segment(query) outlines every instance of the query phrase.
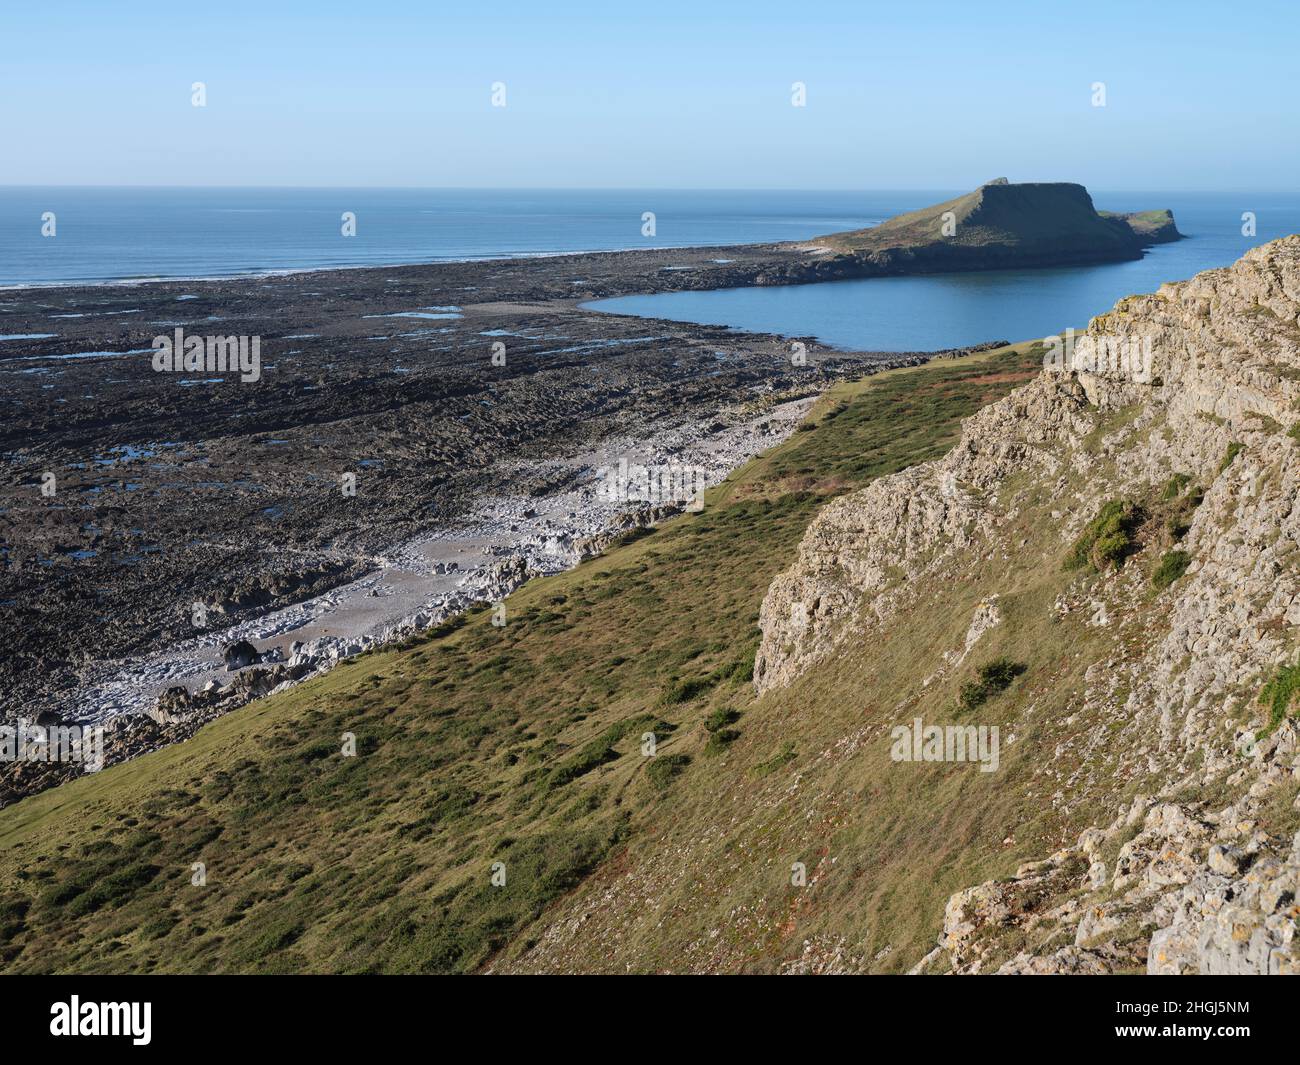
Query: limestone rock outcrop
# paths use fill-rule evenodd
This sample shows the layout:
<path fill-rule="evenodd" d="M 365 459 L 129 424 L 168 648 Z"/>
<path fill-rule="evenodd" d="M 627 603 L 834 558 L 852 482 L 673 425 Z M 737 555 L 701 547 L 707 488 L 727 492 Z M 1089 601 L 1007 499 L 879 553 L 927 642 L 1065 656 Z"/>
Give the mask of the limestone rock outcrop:
<path fill-rule="evenodd" d="M 952 895 L 939 943 L 916 972 L 1296 972 L 1300 808 L 1295 709 L 1284 695 L 1279 713 L 1259 697 L 1272 677 L 1296 661 L 1300 591 L 1300 235 L 1255 248 L 1233 265 L 1121 301 L 1077 338 L 1067 337 L 1036 379 L 966 420 L 960 443 L 942 458 L 887 477 L 827 505 L 809 527 L 789 568 L 774 580 L 762 605 L 753 683 L 760 694 L 786 687 L 828 657 L 846 654 L 967 560 L 1009 556 L 1025 542 L 1014 527 L 1031 505 L 1059 528 L 1059 553 L 1040 563 L 1059 575 L 1062 557 L 1109 500 L 1150 501 L 1147 524 L 1135 535 L 1143 563 L 1074 578 L 1056 602 L 1057 618 L 1082 610 L 1088 626 L 1111 640 L 1067 708 L 1110 723 L 1072 749 L 1062 735 L 1053 764 L 1035 771 L 1055 783 L 1049 801 L 1068 814 L 1075 791 L 1103 779 L 1142 783 L 1148 794 L 1080 833 L 1077 843 L 1003 878 Z M 992 620 L 983 605 L 969 623 L 977 641 Z M 1168 547 L 1166 582 L 1148 579 Z"/>

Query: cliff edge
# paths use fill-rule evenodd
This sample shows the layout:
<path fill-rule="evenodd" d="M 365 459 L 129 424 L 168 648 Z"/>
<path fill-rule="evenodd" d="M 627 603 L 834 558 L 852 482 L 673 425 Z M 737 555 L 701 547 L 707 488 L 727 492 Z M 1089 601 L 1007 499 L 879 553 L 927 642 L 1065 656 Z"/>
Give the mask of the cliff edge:
<path fill-rule="evenodd" d="M 960 725 L 1000 726 L 1005 748 L 989 794 L 1057 812 L 1069 836 L 1056 852 L 950 897 L 939 942 L 916 971 L 1011 972 L 1289 973 L 1300 969 L 1295 886 L 1300 872 L 1300 739 L 1292 699 L 1300 686 L 1300 307 L 1300 235 L 1250 250 L 1237 264 L 1121 301 L 1080 336 L 1045 346 L 1043 373 L 965 421 L 960 443 L 943 458 L 888 476 L 825 506 L 804 535 L 793 564 L 773 582 L 762 604 L 753 684 L 761 694 L 803 685 L 830 667 L 881 654 L 884 641 L 914 640 L 912 672 L 880 726 L 909 721 L 920 706 Z M 928 627 L 947 611 L 965 636 L 936 656 Z M 999 826 L 1011 846 L 1025 812 Z M 984 196 L 966 217 L 989 218 Z"/>
<path fill-rule="evenodd" d="M 1169 209 L 1122 214 L 1097 211 L 1085 186 L 1073 183 L 1011 183 L 1001 177 L 955 199 L 891 218 L 874 227 L 832 235 L 819 241 L 839 251 L 856 255 L 906 250 L 916 253 L 923 249 L 962 248 L 1000 249 L 1027 255 L 1073 254 L 1121 257 L 1138 253 L 1148 244 L 1180 238 Z"/>

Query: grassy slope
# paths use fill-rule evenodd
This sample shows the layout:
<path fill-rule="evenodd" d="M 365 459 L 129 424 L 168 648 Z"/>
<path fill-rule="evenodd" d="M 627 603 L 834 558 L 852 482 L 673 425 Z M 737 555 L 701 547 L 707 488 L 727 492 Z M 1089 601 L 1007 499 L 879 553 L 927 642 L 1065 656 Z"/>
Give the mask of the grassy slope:
<path fill-rule="evenodd" d="M 193 740 L 0 810 L 0 962 L 10 971 L 451 971 L 498 965 L 599 968 L 767 965 L 798 950 L 803 933 L 824 928 L 863 942 L 896 944 L 896 960 L 934 936 L 945 891 L 980 879 L 1001 843 L 1012 793 L 961 767 L 944 767 L 941 779 L 881 771 L 881 750 L 820 761 L 818 755 L 915 690 L 918 653 L 959 640 L 980 593 L 977 586 L 948 588 L 949 601 L 905 632 L 886 633 L 869 658 L 842 657 L 788 691 L 756 703 L 749 684 L 759 604 L 773 575 L 787 565 L 806 524 L 827 496 L 944 452 L 956 440 L 960 418 L 1009 390 L 1039 364 L 1024 347 L 841 384 L 819 402 L 805 430 L 713 490 L 704 508 L 563 575 L 533 582 L 511 597 L 504 629 L 480 613 L 453 630 L 359 659 L 289 693 L 248 706 L 208 726 Z M 593 918 L 592 936 L 547 946 L 550 915 L 598 894 L 636 867 L 655 897 Z M 788 862 L 803 859 L 812 874 L 830 852 L 841 854 L 838 877 L 816 876 L 814 893 L 796 897 L 788 886 Z M 739 714 L 731 747 L 709 755 L 703 719 L 724 706 Z M 1052 589 L 1032 587 L 1008 609 L 1037 612 Z M 1015 853 L 1037 854 L 1054 825 L 1018 838 Z M 704 929 L 719 925 L 735 946 L 699 948 Z M 644 730 L 659 735 L 659 758 L 647 761 L 636 750 Z M 794 781 L 812 772 L 818 785 L 806 804 Z M 359 756 L 340 757 L 343 732 L 356 734 Z M 506 887 L 489 884 L 492 862 L 506 863 Z M 190 884 L 194 862 L 206 863 L 207 886 Z M 1038 653 L 1046 659 L 1067 653 L 1050 641 Z M 750 924 L 728 917 L 741 906 L 756 916 Z M 678 877 L 680 855 L 701 860 Z M 691 759 L 674 778 L 672 755 Z M 1033 662 L 1040 676 L 1059 663 Z"/>
<path fill-rule="evenodd" d="M 755 971 L 843 963 L 857 970 L 898 971 L 913 965 L 934 943 L 948 896 L 956 890 L 1014 872 L 1022 862 L 1051 853 L 1141 789 L 1141 782 L 1081 768 L 1088 747 L 1125 726 L 1122 691 L 1106 705 L 1087 710 L 1079 699 L 1088 667 L 1116 653 L 1116 629 L 1089 627 L 1083 610 L 1056 621 L 1052 605 L 1074 578 L 1064 570 L 1060 527 L 1032 483 L 1005 487 L 1015 499 L 1007 539 L 1019 549 L 961 555 L 950 570 L 917 586 L 917 602 L 860 641 L 849 641 L 790 686 L 756 701 L 740 693 L 730 696 L 741 734 L 722 759 L 700 758 L 663 806 L 651 812 L 642 840 L 596 872 L 551 917 L 549 930 L 535 949 L 499 967 L 541 971 L 652 970 Z M 890 729 L 915 717 L 937 724 L 997 724 L 1002 730 L 1001 770 L 989 775 L 962 764 L 901 765 L 890 761 Z M 961 710 L 958 695 L 980 665 L 1005 655 L 1026 668 L 1009 690 L 974 710 Z M 995 593 L 1005 619 L 958 669 L 942 670 L 944 652 L 960 649 L 975 606 Z M 1164 622 L 1158 602 L 1147 602 L 1124 638 L 1154 639 Z M 942 392 L 946 383 L 919 375 L 898 399 L 922 415 L 930 389 Z M 1016 932 L 998 943 L 1006 958 L 1033 935 L 1035 948 L 1052 941 L 1051 926 L 1036 933 Z M 1090 449 L 1129 415 L 1122 412 L 1101 422 Z M 795 861 L 807 866 L 808 887 L 790 886 Z M 1101 457 L 1086 476 L 1107 476 Z"/>
<path fill-rule="evenodd" d="M 1100 211 L 1099 214 L 1104 218 L 1121 221 L 1140 239 L 1161 242 L 1180 238 L 1170 209 L 1156 209 L 1146 211 L 1123 213 Z"/>

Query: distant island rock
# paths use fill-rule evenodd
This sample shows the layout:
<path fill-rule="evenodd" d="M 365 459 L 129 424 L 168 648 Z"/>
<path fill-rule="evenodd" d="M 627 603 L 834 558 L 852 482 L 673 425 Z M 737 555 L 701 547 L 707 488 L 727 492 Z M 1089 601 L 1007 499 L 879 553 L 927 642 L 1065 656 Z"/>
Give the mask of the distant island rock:
<path fill-rule="evenodd" d="M 929 207 L 899 215 L 873 227 L 834 234 L 795 244 L 801 255 L 769 264 L 752 281 L 756 284 L 780 284 L 874 276 L 1011 268 L 1025 268 L 1117 262 L 1140 258 L 1147 246 L 1182 239 L 1169 209 L 1121 213 L 1097 211 L 1085 186 L 1074 183 L 1014 183 L 999 177 L 962 196 Z"/>
<path fill-rule="evenodd" d="M 1072 183 L 1011 183 L 1000 177 L 961 197 L 889 219 L 875 227 L 831 235 L 814 243 L 852 254 L 898 251 L 950 254 L 952 250 L 977 248 L 1029 255 L 1104 255 L 1122 259 L 1137 256 L 1146 245 L 1180 239 L 1171 211 L 1159 210 L 1125 214 L 1097 211 L 1085 186 Z"/>

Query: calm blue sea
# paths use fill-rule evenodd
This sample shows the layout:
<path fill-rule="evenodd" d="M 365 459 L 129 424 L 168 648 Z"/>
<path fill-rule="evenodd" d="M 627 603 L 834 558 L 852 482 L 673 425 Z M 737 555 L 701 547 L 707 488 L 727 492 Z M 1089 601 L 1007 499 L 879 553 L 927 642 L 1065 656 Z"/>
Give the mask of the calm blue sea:
<path fill-rule="evenodd" d="M 856 280 L 783 287 L 673 293 L 612 299 L 590 304 L 602 310 L 796 336 L 813 336 L 837 348 L 874 351 L 931 351 L 1002 339 L 1013 341 L 1056 334 L 1068 326 L 1081 328 L 1124 296 L 1155 291 L 1163 282 L 1188 278 L 1203 270 L 1230 265 L 1252 246 L 1300 231 L 1300 194 L 1174 194 L 1136 192 L 1093 194 L 1098 209 L 1127 210 L 1170 207 L 1186 240 L 1151 248 L 1140 261 L 1100 266 Z M 1242 214 L 1255 213 L 1256 236 L 1242 235 Z M 898 211 L 923 205 L 899 202 Z"/>
<path fill-rule="evenodd" d="M 950 197 L 959 190 L 848 192 L 753 191 L 49 188 L 0 187 L 0 286 L 177 277 L 214 277 L 303 269 L 630 248 L 699 246 L 800 239 L 870 224 Z M 1249 247 L 1300 230 L 1300 194 L 1172 194 L 1149 192 L 1094 192 L 1098 208 L 1121 210 L 1170 207 L 1188 240 L 1154 248 L 1139 262 L 1094 267 L 864 280 L 787 287 L 637 296 L 598 302 L 600 309 L 792 335 L 813 335 L 833 346 L 867 350 L 931 350 L 1005 338 L 1049 335 L 1107 309 L 1119 298 L 1234 261 Z M 356 214 L 356 237 L 340 235 L 344 211 Z M 1244 211 L 1256 214 L 1257 236 L 1241 235 Z M 41 236 L 43 213 L 55 213 L 57 236 Z M 642 214 L 655 213 L 656 234 L 642 236 Z"/>
<path fill-rule="evenodd" d="M 696 246 L 789 240 L 866 225 L 890 216 L 895 205 L 919 194 L 758 191 L 512 190 L 394 189 L 56 188 L 0 187 L 0 285 L 71 283 L 141 278 L 226 276 L 287 270 L 635 248 Z M 343 212 L 356 214 L 356 236 L 341 236 Z M 55 214 L 56 236 L 41 236 L 43 213 Z M 644 212 L 655 214 L 655 236 L 642 236 Z"/>

